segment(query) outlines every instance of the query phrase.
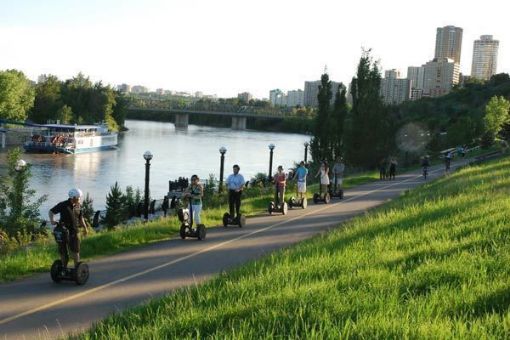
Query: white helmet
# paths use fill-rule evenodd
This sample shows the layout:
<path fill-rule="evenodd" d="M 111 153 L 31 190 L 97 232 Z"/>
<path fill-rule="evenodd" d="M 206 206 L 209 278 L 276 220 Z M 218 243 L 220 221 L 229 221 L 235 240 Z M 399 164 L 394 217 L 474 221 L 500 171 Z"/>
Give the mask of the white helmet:
<path fill-rule="evenodd" d="M 82 191 L 78 188 L 74 188 L 70 190 L 68 194 L 69 196 L 69 198 L 81 198 L 83 195 Z"/>

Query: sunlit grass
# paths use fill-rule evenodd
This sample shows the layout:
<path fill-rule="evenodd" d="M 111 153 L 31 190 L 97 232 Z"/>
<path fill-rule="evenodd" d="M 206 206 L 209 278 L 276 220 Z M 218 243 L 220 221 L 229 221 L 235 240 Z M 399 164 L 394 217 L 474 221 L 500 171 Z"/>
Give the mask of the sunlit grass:
<path fill-rule="evenodd" d="M 249 339 L 289 338 L 296 339 L 382 338 L 403 339 L 409 338 L 436 339 L 507 339 L 510 333 L 510 200 L 510 159 L 505 159 L 482 166 L 471 167 L 407 193 L 400 198 L 327 234 L 275 253 L 220 276 L 202 285 L 184 289 L 140 307 L 110 317 L 79 337 L 98 339 L 216 338 Z"/>

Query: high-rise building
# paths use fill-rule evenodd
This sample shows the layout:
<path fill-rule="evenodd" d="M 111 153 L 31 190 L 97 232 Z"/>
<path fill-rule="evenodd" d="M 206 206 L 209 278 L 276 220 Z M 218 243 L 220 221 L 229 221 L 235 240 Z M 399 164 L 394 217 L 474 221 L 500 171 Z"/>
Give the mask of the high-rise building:
<path fill-rule="evenodd" d="M 444 27 L 438 27 L 436 36 L 435 59 L 440 60 L 444 58 L 448 58 L 453 59 L 456 63 L 460 64 L 461 54 L 462 41 L 463 29 L 459 27 L 451 26 L 446 26 Z"/>
<path fill-rule="evenodd" d="M 499 40 L 493 40 L 493 35 L 482 35 L 479 40 L 475 40 L 474 45 L 472 65 L 471 76 L 478 79 L 486 80 L 490 79 L 492 75 L 496 74 L 497 70 L 497 61 L 499 44 Z"/>
<path fill-rule="evenodd" d="M 253 100 L 253 95 L 250 93 L 248 92 L 238 93 L 238 99 L 246 103 L 248 103 L 252 98 Z"/>
<path fill-rule="evenodd" d="M 131 88 L 131 92 L 134 93 L 139 94 L 146 93 L 148 92 L 148 88 L 144 86 L 140 85 L 136 85 Z"/>
<path fill-rule="evenodd" d="M 285 94 L 284 94 L 282 90 L 278 89 L 275 89 L 270 91 L 269 98 L 270 101 L 273 106 L 283 106 L 284 101 L 286 102 Z"/>
<path fill-rule="evenodd" d="M 286 106 L 291 107 L 300 106 L 304 106 L 304 91 L 300 89 L 296 90 L 292 90 L 287 92 L 287 99 Z"/>
<path fill-rule="evenodd" d="M 318 100 L 319 86 L 321 85 L 321 81 L 320 80 L 316 81 L 305 81 L 304 98 L 304 106 L 311 107 L 318 107 Z M 332 95 L 331 104 L 334 104 L 336 94 L 340 86 L 345 87 L 342 83 L 331 81 L 331 87 Z"/>
<path fill-rule="evenodd" d="M 435 59 L 427 63 L 423 66 L 424 70 L 424 77 L 423 96 L 438 97 L 449 93 L 453 87 L 459 83 L 459 79 L 460 69 L 459 64 L 448 58 L 443 58 L 439 59 L 435 58 Z"/>
<path fill-rule="evenodd" d="M 409 66 L 408 69 L 407 73 L 407 77 L 411 82 L 411 88 L 414 89 L 423 89 L 424 77 L 424 67 L 422 66 L 415 67 L 413 66 Z"/>
<path fill-rule="evenodd" d="M 397 69 L 393 69 L 385 72 L 385 78 L 381 79 L 380 94 L 383 98 L 383 100 L 386 104 L 395 105 L 399 104 L 405 101 L 410 99 L 411 93 L 411 81 L 406 78 L 400 78 L 400 73 Z"/>

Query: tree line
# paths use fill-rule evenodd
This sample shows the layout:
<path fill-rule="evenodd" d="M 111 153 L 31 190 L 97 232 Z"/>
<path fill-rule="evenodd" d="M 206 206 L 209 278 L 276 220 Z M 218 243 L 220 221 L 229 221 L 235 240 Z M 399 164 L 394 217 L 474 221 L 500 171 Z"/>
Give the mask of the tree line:
<path fill-rule="evenodd" d="M 105 122 L 111 130 L 117 131 L 124 127 L 128 101 L 121 93 L 99 82 L 94 83 L 81 73 L 70 79 L 63 81 L 52 75 L 43 75 L 38 83 L 31 82 L 22 72 L 15 70 L 0 71 L 0 119 L 16 121 L 31 121 L 37 123 L 45 123 L 58 120 L 64 124 L 91 124 L 101 122 Z"/>
<path fill-rule="evenodd" d="M 434 154 L 451 147 L 480 145 L 487 148 L 497 141 L 510 139 L 510 78 L 508 74 L 494 75 L 488 83 L 472 80 L 453 89 L 450 94 L 437 98 L 425 98 L 415 101 L 407 101 L 400 105 L 385 105 L 380 95 L 381 73 L 378 62 L 373 61 L 370 50 L 365 50 L 361 56 L 356 73 L 350 84 L 351 105 L 346 104 L 347 91 L 345 86 L 339 86 L 337 93 L 333 94 L 328 74 L 322 74 L 318 97 L 319 106 L 314 122 L 313 137 L 311 141 L 311 151 L 314 160 L 332 162 L 339 157 L 343 157 L 350 166 L 368 169 L 377 167 L 383 160 L 392 157 L 411 160 L 427 154 Z M 329 105 L 334 94 L 334 105 Z"/>

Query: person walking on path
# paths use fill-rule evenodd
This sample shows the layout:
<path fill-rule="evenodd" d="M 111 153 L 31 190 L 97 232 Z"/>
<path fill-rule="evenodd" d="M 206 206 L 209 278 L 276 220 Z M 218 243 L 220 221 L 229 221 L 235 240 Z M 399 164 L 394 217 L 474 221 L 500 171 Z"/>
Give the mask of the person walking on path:
<path fill-rule="evenodd" d="M 383 157 L 380 162 L 379 164 L 380 180 L 385 180 L 386 178 L 386 172 L 387 174 L 386 167 L 386 161 Z"/>
<path fill-rule="evenodd" d="M 305 166 L 305 165 L 304 161 L 301 161 L 299 166 L 295 173 L 295 177 L 297 182 L 297 190 L 298 198 L 302 199 L 306 199 L 306 192 L 307 190 L 306 185 L 306 181 L 308 173 L 308 169 Z"/>
<path fill-rule="evenodd" d="M 241 198 L 242 193 L 245 183 L 244 177 L 239 173 L 240 169 L 239 165 L 233 165 L 233 174 L 229 175 L 226 181 L 227 189 L 228 187 L 229 207 L 229 212 L 231 217 L 236 219 L 240 216 Z"/>
<path fill-rule="evenodd" d="M 389 179 L 391 180 L 395 180 L 396 172 L 396 170 L 397 162 L 395 158 L 393 158 L 390 160 L 389 173 Z"/>
<path fill-rule="evenodd" d="M 320 176 L 320 190 L 322 194 L 324 194 L 328 191 L 328 187 L 330 183 L 329 174 L 329 167 L 326 161 L 322 162 L 322 163 L 320 168 L 315 176 L 316 177 Z"/>

